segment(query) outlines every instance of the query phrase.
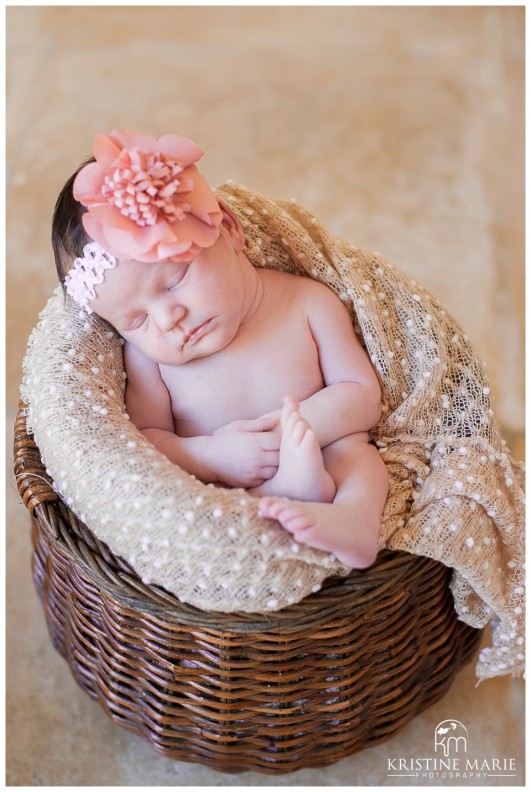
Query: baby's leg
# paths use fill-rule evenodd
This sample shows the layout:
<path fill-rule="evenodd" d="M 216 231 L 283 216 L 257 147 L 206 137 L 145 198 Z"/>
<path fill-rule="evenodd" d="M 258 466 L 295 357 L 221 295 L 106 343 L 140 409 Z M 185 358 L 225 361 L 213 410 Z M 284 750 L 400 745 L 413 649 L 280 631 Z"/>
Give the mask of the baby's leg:
<path fill-rule="evenodd" d="M 278 520 L 285 529 L 292 533 L 296 541 L 334 554 L 341 562 L 354 568 L 365 568 L 374 562 L 377 553 L 380 521 L 388 490 L 388 480 L 386 468 L 376 448 L 366 441 L 367 434 L 345 436 L 323 450 L 325 465 L 335 482 L 337 489 L 334 503 L 323 503 L 291 501 L 280 498 L 266 497 L 260 500 L 259 509 L 262 516 Z"/>
<path fill-rule="evenodd" d="M 314 432 L 310 425 L 301 415 L 299 402 L 288 395 L 284 400 L 280 421 L 282 430 L 278 470 L 274 477 L 255 488 L 248 490 L 252 495 L 275 495 L 288 497 L 304 501 L 321 501 L 332 502 L 336 489 L 333 479 L 325 468 L 322 452 Z"/>

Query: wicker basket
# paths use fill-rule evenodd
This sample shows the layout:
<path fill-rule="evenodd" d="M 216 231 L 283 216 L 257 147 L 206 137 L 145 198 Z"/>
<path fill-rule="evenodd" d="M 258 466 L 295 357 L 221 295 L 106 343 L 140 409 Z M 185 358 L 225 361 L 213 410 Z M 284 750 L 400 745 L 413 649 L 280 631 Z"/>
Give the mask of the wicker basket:
<path fill-rule="evenodd" d="M 186 605 L 159 588 L 143 584 L 127 564 L 113 555 L 71 512 L 52 489 L 33 439 L 27 434 L 24 409 L 20 407 L 15 428 L 15 472 L 22 499 L 33 516 L 33 575 L 54 646 L 68 662 L 74 677 L 116 723 L 144 736 L 162 754 L 175 760 L 198 762 L 224 772 L 251 770 L 267 773 L 286 773 L 305 767 L 322 767 L 389 738 L 417 714 L 445 694 L 459 668 L 471 657 L 481 633 L 457 620 L 448 586 L 449 570 L 438 562 L 404 553 L 382 552 L 372 568 L 326 582 L 321 591 L 273 615 L 207 613 Z"/>

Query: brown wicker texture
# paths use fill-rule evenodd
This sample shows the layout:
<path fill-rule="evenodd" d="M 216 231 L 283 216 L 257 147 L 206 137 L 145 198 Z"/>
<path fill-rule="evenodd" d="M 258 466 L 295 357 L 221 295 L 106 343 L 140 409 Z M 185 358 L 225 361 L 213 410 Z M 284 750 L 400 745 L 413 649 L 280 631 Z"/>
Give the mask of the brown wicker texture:
<path fill-rule="evenodd" d="M 382 552 L 371 569 L 326 582 L 321 591 L 273 615 L 205 613 L 150 585 L 144 585 L 128 565 L 113 555 L 67 508 L 50 486 L 33 438 L 26 433 L 24 409 L 20 407 L 15 432 L 15 470 L 21 497 L 33 516 L 33 573 L 54 646 L 66 659 L 79 685 L 98 701 L 113 720 L 144 737 L 162 754 L 175 760 L 198 762 L 224 772 L 251 770 L 267 773 L 286 773 L 305 767 L 322 767 L 391 737 L 419 712 L 443 696 L 459 668 L 471 657 L 481 633 L 457 620 L 448 586 L 450 571 L 438 562 L 401 553 Z"/>

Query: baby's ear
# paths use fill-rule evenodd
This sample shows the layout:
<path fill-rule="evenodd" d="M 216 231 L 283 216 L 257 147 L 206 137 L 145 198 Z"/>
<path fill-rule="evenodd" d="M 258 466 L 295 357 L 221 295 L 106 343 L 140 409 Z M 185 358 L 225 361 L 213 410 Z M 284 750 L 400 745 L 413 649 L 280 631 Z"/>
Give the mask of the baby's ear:
<path fill-rule="evenodd" d="M 222 200 L 218 200 L 219 205 L 222 212 L 222 225 L 228 233 L 230 239 L 234 248 L 235 252 L 239 252 L 244 249 L 245 243 L 245 238 L 242 226 L 239 220 L 232 210 Z"/>

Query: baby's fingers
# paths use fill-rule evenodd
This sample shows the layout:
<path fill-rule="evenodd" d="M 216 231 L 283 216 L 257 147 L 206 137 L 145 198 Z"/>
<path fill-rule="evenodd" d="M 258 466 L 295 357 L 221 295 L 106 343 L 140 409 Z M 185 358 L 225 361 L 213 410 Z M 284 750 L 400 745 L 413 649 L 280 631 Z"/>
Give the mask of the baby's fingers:
<path fill-rule="evenodd" d="M 273 478 L 276 474 L 279 466 L 267 466 L 260 469 L 260 475 L 263 476 L 263 481 Z"/>
<path fill-rule="evenodd" d="M 263 451 L 260 460 L 260 464 L 263 466 L 273 467 L 278 468 L 279 462 L 279 455 L 278 451 Z"/>
<path fill-rule="evenodd" d="M 260 437 L 260 444 L 261 448 L 265 451 L 273 451 L 278 452 L 280 448 L 281 440 L 281 436 L 273 432 L 263 432 Z"/>
<path fill-rule="evenodd" d="M 268 415 L 253 419 L 248 422 L 252 427 L 252 431 L 270 432 L 276 428 L 278 424 L 278 418 L 273 415 Z"/>

